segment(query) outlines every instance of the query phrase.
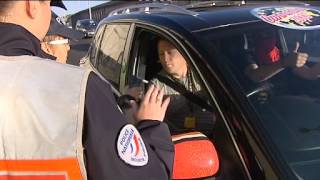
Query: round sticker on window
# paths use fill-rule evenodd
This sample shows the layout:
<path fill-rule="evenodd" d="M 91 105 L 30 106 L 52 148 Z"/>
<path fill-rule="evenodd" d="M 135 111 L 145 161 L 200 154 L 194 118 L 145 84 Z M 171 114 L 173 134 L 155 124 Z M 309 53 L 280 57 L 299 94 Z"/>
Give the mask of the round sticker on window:
<path fill-rule="evenodd" d="M 262 7 L 251 10 L 251 13 L 263 21 L 268 23 L 274 25 L 286 28 L 301 30 L 311 30 L 320 28 L 320 12 L 318 9 L 303 7 L 286 7 L 278 6 L 276 7 Z"/>
<path fill-rule="evenodd" d="M 148 162 L 148 155 L 145 144 L 144 143 L 139 132 L 138 131 L 133 125 L 129 124 L 127 125 L 126 125 L 122 128 L 118 137 L 117 144 L 117 148 L 118 154 L 123 161 L 128 164 L 134 166 L 143 166 L 147 164 Z"/>

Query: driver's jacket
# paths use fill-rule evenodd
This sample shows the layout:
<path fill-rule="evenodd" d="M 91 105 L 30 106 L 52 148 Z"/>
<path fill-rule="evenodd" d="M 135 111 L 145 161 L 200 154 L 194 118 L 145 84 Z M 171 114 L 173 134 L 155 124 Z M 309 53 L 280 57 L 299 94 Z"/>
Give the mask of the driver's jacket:
<path fill-rule="evenodd" d="M 17 177 L 35 179 L 87 179 L 84 163 L 82 141 L 82 133 L 84 102 L 85 92 L 88 75 L 89 73 L 75 66 L 67 66 L 47 61 L 37 57 L 31 56 L 0 56 L 0 128 L 0 178 L 16 179 Z"/>

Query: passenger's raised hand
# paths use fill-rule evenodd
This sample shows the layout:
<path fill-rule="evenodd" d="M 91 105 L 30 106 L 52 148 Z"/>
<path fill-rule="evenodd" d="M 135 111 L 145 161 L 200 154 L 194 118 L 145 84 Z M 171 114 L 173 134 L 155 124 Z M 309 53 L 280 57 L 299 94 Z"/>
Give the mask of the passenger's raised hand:
<path fill-rule="evenodd" d="M 169 97 L 163 100 L 164 93 L 163 89 L 160 90 L 159 88 L 154 85 L 151 85 L 145 95 L 142 101 L 141 102 L 139 109 L 136 116 L 138 121 L 145 120 L 156 120 L 163 121 L 170 99 Z"/>
<path fill-rule="evenodd" d="M 308 59 L 308 55 L 309 54 L 305 53 L 298 52 L 300 46 L 299 42 L 296 42 L 296 46 L 292 53 L 290 53 L 290 55 L 284 59 L 284 66 L 286 67 L 290 67 L 294 68 L 296 67 L 300 67 L 304 66 L 304 65 Z"/>

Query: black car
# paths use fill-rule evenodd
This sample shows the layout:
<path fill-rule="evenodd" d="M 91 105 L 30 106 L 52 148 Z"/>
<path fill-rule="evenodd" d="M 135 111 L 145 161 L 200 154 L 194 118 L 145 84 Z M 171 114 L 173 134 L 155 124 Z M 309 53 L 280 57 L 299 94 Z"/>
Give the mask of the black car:
<path fill-rule="evenodd" d="M 203 120 L 197 119 L 193 126 L 185 122 L 184 127 L 176 126 L 175 121 L 168 121 L 172 133 L 196 130 L 204 133 L 211 139 L 217 149 L 220 161 L 220 169 L 211 179 L 252 179 L 256 180 L 265 179 L 309 179 L 316 180 L 320 179 L 320 102 L 320 81 L 315 78 L 302 77 L 295 74 L 296 70 L 312 71 L 317 77 L 320 71 L 318 62 L 320 58 L 320 9 L 301 3 L 286 4 L 280 3 L 267 4 L 223 3 L 214 3 L 200 3 L 183 7 L 170 4 L 163 4 L 155 3 L 132 6 L 115 11 L 100 23 L 87 56 L 82 61 L 86 66 L 91 68 L 112 84 L 116 98 L 124 94 L 127 87 L 132 85 L 132 79 L 140 79 L 145 88 L 147 84 L 162 68 L 158 58 L 157 43 L 160 38 L 165 39 L 174 44 L 187 60 L 190 68 L 200 81 L 201 88 L 205 91 L 205 96 L 195 98 L 191 95 L 186 96 L 190 103 L 198 104 L 204 112 L 212 113 L 212 119 Z M 280 67 L 269 79 L 257 82 L 247 76 L 246 67 L 250 58 L 256 58 L 255 54 L 261 45 L 256 42 L 257 37 L 266 35 L 268 31 L 272 31 L 277 48 L 272 56 L 280 56 L 274 60 Z M 278 59 L 297 55 L 297 52 L 308 53 L 308 60 L 303 67 L 284 68 L 283 64 Z M 177 112 L 190 110 L 173 109 Z"/>
<path fill-rule="evenodd" d="M 94 36 L 97 25 L 97 24 L 94 20 L 90 19 L 81 19 L 83 20 L 78 20 L 76 24 L 76 30 L 83 32 L 85 35 L 85 37 L 92 37 Z"/>

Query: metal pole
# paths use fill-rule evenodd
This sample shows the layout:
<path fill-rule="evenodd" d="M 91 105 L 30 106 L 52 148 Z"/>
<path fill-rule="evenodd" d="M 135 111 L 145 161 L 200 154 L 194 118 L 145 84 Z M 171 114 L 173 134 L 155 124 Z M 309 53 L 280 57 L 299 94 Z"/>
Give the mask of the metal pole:
<path fill-rule="evenodd" d="M 90 0 L 88 0 L 88 4 L 89 14 L 89 19 L 91 20 L 92 19 L 91 8 L 90 4 Z"/>

